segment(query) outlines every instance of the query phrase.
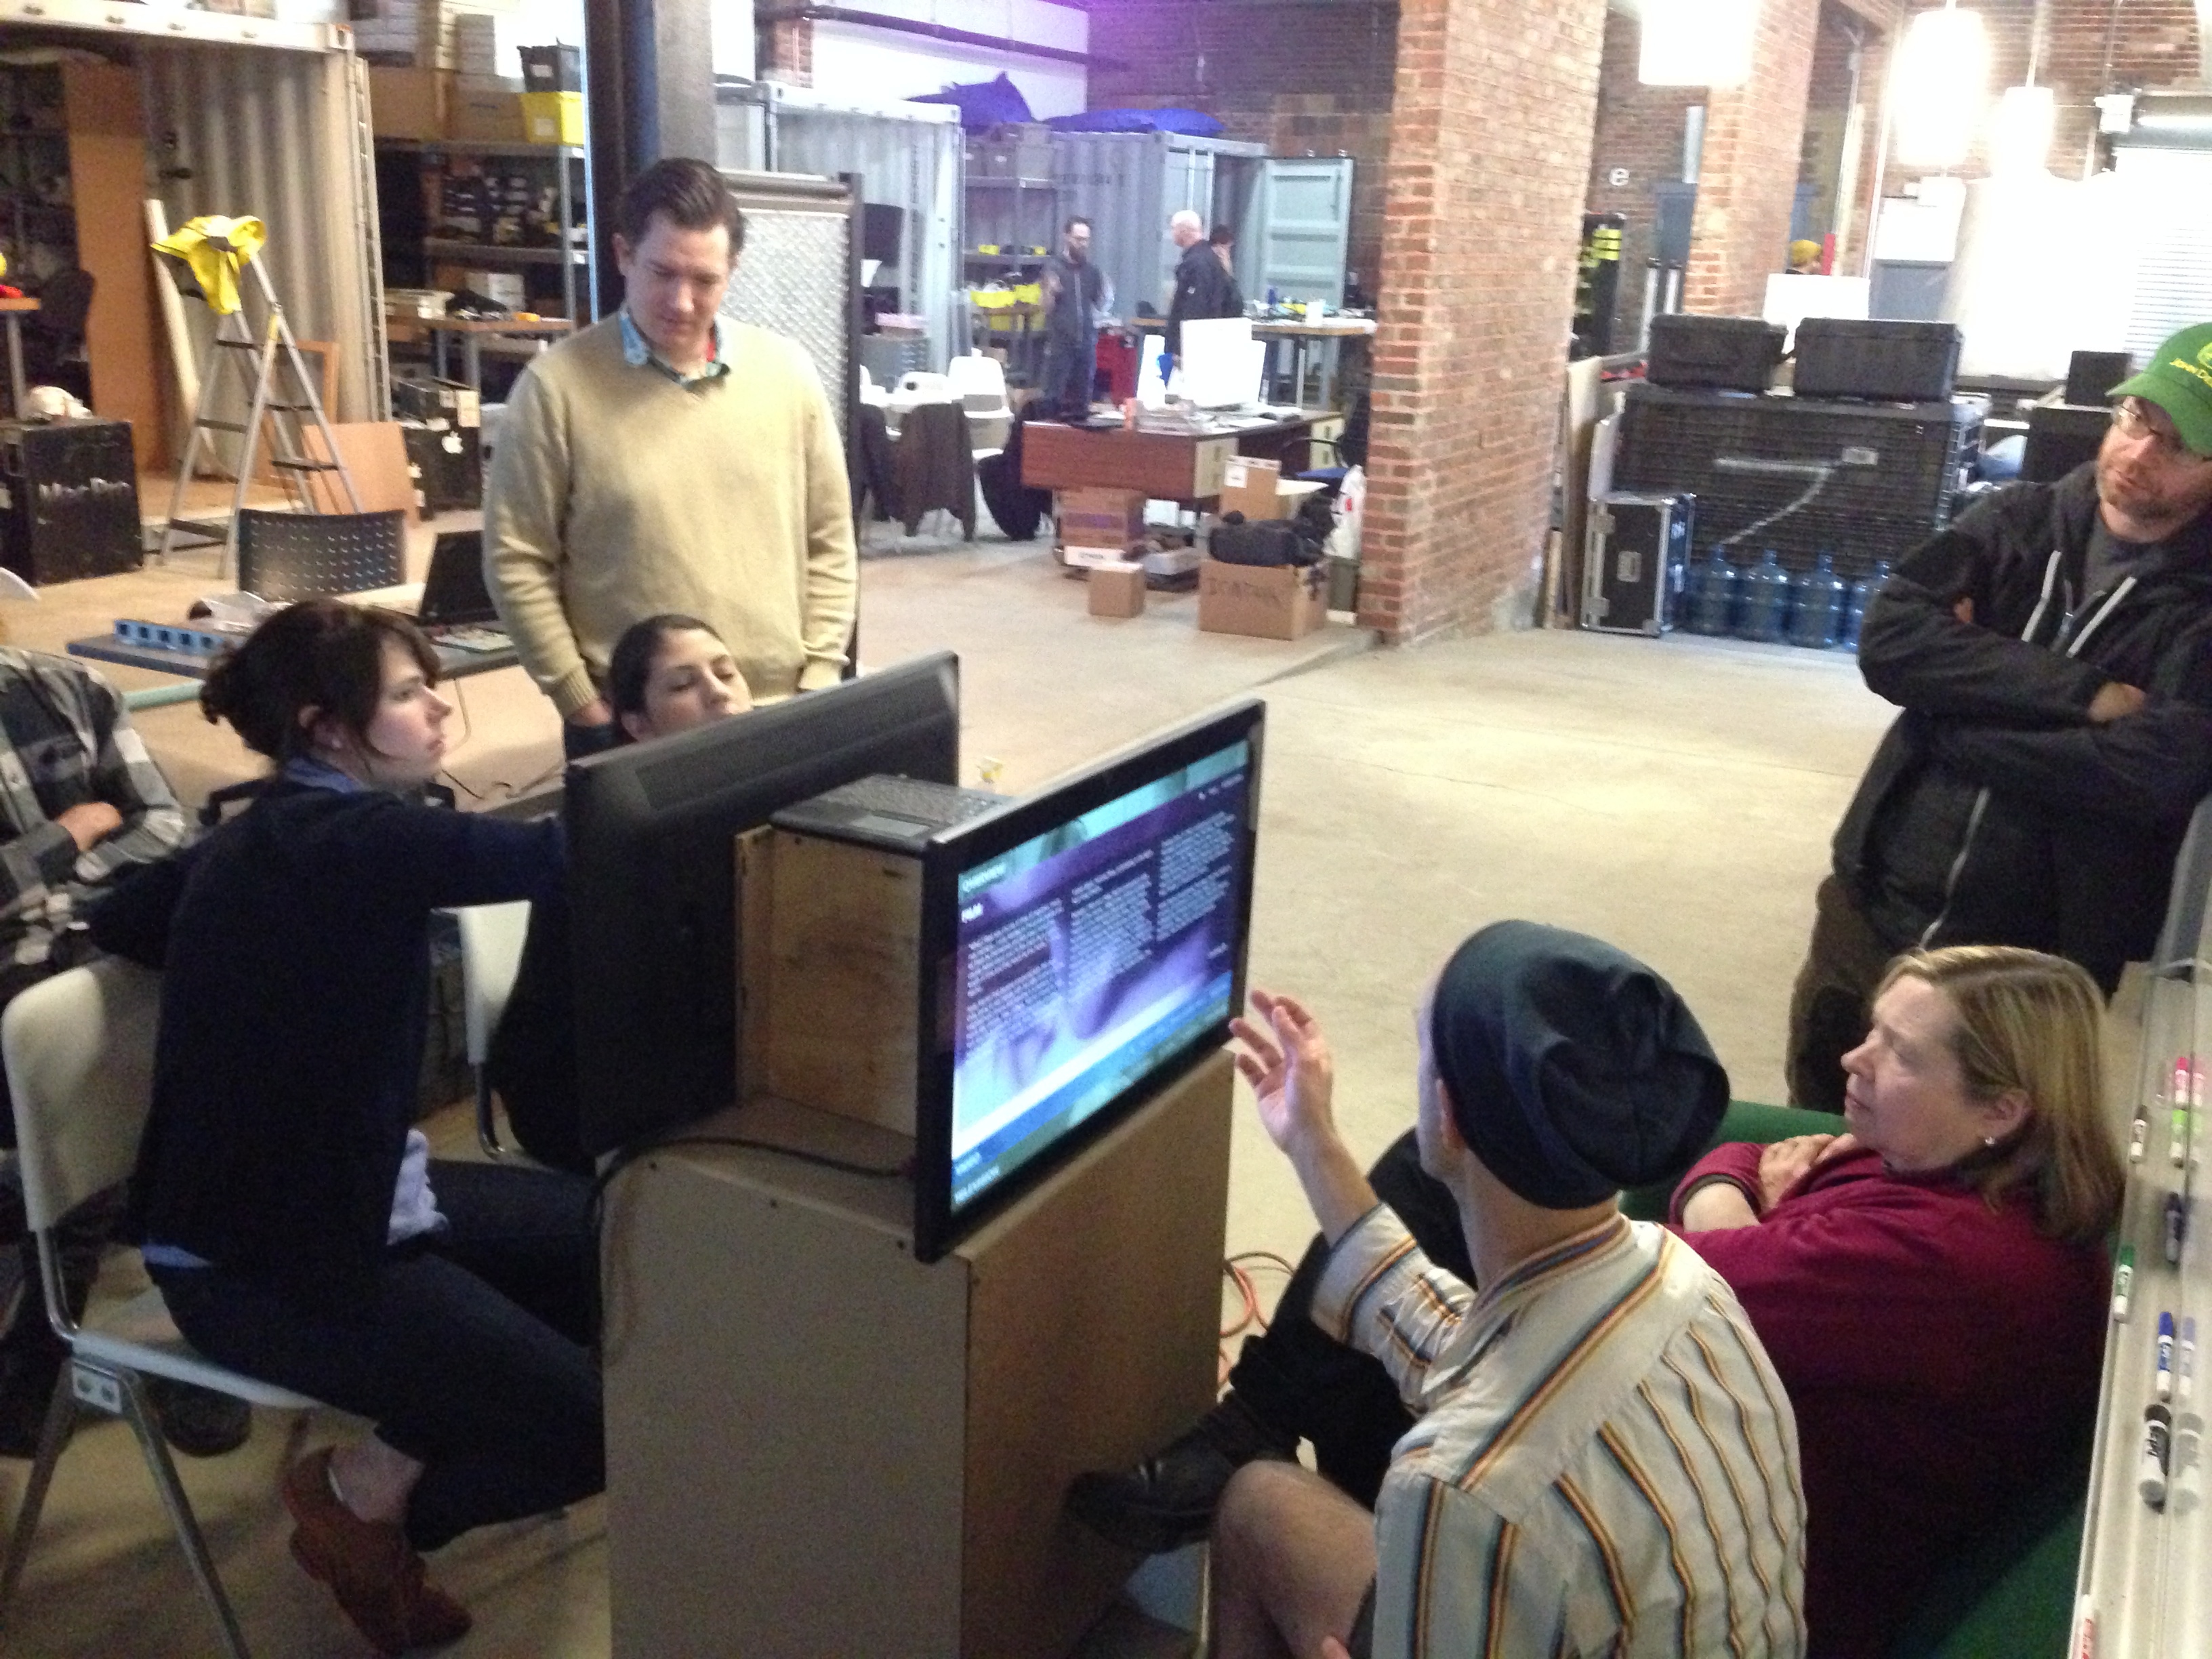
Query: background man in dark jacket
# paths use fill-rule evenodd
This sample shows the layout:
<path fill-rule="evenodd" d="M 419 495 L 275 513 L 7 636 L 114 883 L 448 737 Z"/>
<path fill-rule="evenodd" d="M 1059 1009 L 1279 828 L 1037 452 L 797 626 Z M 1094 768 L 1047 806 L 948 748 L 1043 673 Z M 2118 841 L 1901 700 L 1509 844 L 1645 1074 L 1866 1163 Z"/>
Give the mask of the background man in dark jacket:
<path fill-rule="evenodd" d="M 1182 252 L 1175 274 L 1175 290 L 1168 318 L 1165 341 L 1170 355 L 1179 361 L 1181 355 L 1181 325 L 1187 321 L 1242 316 L 1244 306 L 1235 281 L 1208 241 L 1204 220 L 1187 209 L 1172 216 L 1170 229 L 1171 238 Z"/>
<path fill-rule="evenodd" d="M 1838 1060 L 1865 1033 L 1868 997 L 1889 956 L 1909 947 L 1992 942 L 2039 949 L 2075 959 L 2111 994 L 2126 962 L 2148 956 L 2161 923 L 2176 855 L 2191 811 L 2212 785 L 2212 323 L 2187 329 L 2162 345 L 2146 371 L 2116 387 L 2113 423 L 2096 460 L 2054 484 L 2015 484 L 1984 500 L 1906 558 L 1869 610 L 1859 654 L 1867 684 L 1905 710 L 1882 742 L 1835 837 L 1833 872 L 1820 887 L 1809 953 L 1793 990 L 1788 1067 L 1793 1103 L 1840 1111 L 1844 1079 Z"/>
<path fill-rule="evenodd" d="M 1088 416 L 1096 372 L 1096 315 L 1103 296 L 1103 274 L 1089 258 L 1092 229 L 1089 220 L 1079 216 L 1066 221 L 1060 252 L 1047 262 L 1042 281 L 1043 306 L 1046 313 L 1047 339 L 1042 402 L 1047 412 L 1074 422 Z"/>

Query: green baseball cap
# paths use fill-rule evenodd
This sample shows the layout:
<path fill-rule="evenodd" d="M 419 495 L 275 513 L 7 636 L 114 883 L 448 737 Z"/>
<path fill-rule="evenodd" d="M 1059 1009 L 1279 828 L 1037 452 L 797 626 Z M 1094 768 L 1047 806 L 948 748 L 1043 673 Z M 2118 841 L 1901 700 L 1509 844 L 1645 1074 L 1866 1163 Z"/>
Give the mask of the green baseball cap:
<path fill-rule="evenodd" d="M 2196 455 L 2212 458 L 2212 323 L 2197 325 L 2174 335 L 2158 349 L 2148 368 L 2113 388 L 2112 398 L 2134 395 L 2156 404 L 2169 415 L 2183 443 Z"/>

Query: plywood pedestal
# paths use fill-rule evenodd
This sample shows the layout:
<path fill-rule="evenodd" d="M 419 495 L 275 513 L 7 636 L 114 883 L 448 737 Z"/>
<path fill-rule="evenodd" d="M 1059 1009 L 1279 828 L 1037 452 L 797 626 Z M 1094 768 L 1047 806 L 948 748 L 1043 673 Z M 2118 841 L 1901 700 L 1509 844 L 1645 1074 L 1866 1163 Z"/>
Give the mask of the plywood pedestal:
<path fill-rule="evenodd" d="M 606 1366 L 613 1652 L 617 1659 L 1039 1659 L 1068 1651 L 1137 1565 L 1064 1516 L 1060 1498 L 1075 1472 L 1127 1463 L 1186 1425 L 1213 1400 L 1232 1068 L 1217 1054 L 934 1265 L 913 1260 L 907 1183 L 824 1170 L 762 1152 L 695 1145 L 652 1153 L 614 1182 L 606 1212 Z M 810 1135 L 860 1161 L 908 1143 L 868 1127 L 763 1103 L 698 1125 L 697 1134 Z"/>

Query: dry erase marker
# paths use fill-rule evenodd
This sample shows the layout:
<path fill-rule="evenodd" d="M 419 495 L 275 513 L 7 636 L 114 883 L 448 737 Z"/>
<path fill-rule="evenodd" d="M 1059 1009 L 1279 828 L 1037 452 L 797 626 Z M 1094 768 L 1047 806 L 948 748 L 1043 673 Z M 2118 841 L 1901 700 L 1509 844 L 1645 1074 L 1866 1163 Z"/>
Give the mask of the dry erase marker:
<path fill-rule="evenodd" d="M 2191 1064 L 2186 1056 L 2176 1060 L 2172 1086 L 2167 1097 L 2170 1138 L 2169 1151 L 2172 1167 L 2182 1167 L 2185 1161 L 2189 1123 L 2188 1111 L 2191 1095 Z"/>
<path fill-rule="evenodd" d="M 2161 1401 L 2171 1400 L 2173 1385 L 2174 1342 L 2174 1322 L 2172 1313 L 2162 1311 L 2158 1317 L 2154 1387 L 2157 1398 Z"/>
<path fill-rule="evenodd" d="M 2132 1246 L 2124 1246 L 2121 1249 L 2114 1276 L 2111 1317 L 2116 1322 L 2124 1322 L 2128 1319 L 2130 1302 L 2134 1271 L 2134 1251 Z"/>
<path fill-rule="evenodd" d="M 2171 1414 L 2164 1406 L 2154 1404 L 2146 1408 L 2144 1436 L 2139 1465 L 2138 1487 L 2142 1497 L 2153 1509 L 2163 1509 L 2166 1497 L 2168 1462 L 2171 1444 Z"/>
<path fill-rule="evenodd" d="M 2077 1598 L 2075 1619 L 2075 1641 L 2070 1651 L 2071 1659 L 2094 1659 L 2095 1647 L 2095 1620 L 2093 1598 L 2085 1594 Z"/>
<path fill-rule="evenodd" d="M 2180 1261 L 2185 1232 L 2187 1209 L 2186 1201 L 2179 1193 L 2168 1194 L 2165 1201 L 2163 1214 L 2163 1248 L 2165 1257 L 2169 1265 L 2178 1266 Z"/>
<path fill-rule="evenodd" d="M 2197 1158 L 2194 1139 L 2194 1128 L 2201 1123 L 2205 1103 L 2206 1079 L 2203 1068 L 2192 1067 L 2189 1096 L 2191 1109 L 2191 1135 L 2189 1158 L 2191 1168 L 2196 1167 Z"/>
<path fill-rule="evenodd" d="M 2188 1401 L 2193 1394 L 2193 1377 L 2196 1353 L 2196 1327 L 2193 1316 L 2184 1317 L 2181 1326 L 2179 1359 L 2179 1393 L 2182 1401 Z"/>
<path fill-rule="evenodd" d="M 2130 1164 L 2141 1162 L 2146 1151 L 2148 1131 L 2148 1118 L 2139 1110 L 2132 1121 L 2128 1156 Z"/>

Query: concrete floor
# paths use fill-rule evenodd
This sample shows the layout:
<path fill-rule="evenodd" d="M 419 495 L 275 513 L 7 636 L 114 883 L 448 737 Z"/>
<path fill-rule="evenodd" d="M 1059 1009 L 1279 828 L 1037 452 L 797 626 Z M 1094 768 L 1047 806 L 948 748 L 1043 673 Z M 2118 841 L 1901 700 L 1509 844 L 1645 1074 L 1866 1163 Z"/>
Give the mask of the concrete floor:
<path fill-rule="evenodd" d="M 1427 976 L 1465 933 L 1499 917 L 1531 917 L 1594 932 L 1640 955 L 1676 982 L 1705 1024 L 1741 1097 L 1779 1099 L 1784 1011 L 1831 831 L 1891 711 L 1863 689 L 1849 657 L 1713 641 L 1528 633 L 1384 653 L 1346 624 L 1293 645 L 1198 635 L 1192 598 L 1160 595 L 1143 618 L 1102 623 L 1038 547 L 986 540 L 969 545 L 884 541 L 863 568 L 863 656 L 875 665 L 944 645 L 963 655 L 965 769 L 996 758 L 1006 788 L 1024 790 L 1117 744 L 1232 696 L 1257 691 L 1269 705 L 1252 980 L 1309 1000 L 1336 1043 L 1341 1119 L 1358 1150 L 1377 1152 L 1410 1121 L 1413 1007 Z M 10 1653 L 161 1659 L 212 1651 L 211 1632 L 124 1427 L 109 1422 L 83 1432 L 65 1457 L 6 1643 Z M 601 1656 L 608 1650 L 603 1510 L 592 1503 L 557 1521 L 480 1534 L 441 1555 L 435 1571 L 476 1613 L 477 1629 L 454 1655 Z M 276 1484 L 291 1446 L 283 1421 L 264 1418 L 245 1450 L 183 1472 L 249 1635 L 263 1653 L 339 1656 L 368 1651 L 288 1559 Z M 558 728 L 518 671 L 466 683 L 472 738 L 455 759 L 459 775 L 488 794 L 554 764 Z M 128 614 L 165 616 L 210 580 L 174 570 L 58 589 L 7 616 L 18 642 L 51 646 Z M 1293 1181 L 1247 1115 L 1237 1125 L 1229 1231 L 1231 1249 L 1299 1252 L 1311 1225 Z M 247 769 L 234 742 L 183 708 L 145 717 L 149 744 L 190 795 Z M 1085 1649 L 1096 1659 L 1182 1651 L 1172 1634 L 1125 1609 Z M 0 1462 L 0 1505 L 18 1502 L 25 1465 Z M 441 1151 L 467 1145 L 465 1121 L 450 1113 L 437 1123 Z M 343 1425 L 315 1421 L 310 1437 L 334 1438 Z"/>

